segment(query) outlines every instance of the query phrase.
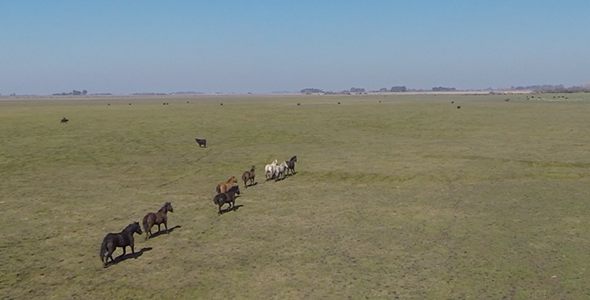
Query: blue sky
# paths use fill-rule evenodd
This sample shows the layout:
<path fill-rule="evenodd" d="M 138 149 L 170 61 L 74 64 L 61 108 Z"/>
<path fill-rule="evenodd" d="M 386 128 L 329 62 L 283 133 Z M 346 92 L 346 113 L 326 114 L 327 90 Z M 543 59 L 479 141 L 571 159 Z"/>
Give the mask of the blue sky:
<path fill-rule="evenodd" d="M 161 92 L 183 91 L 224 92 L 248 92 L 293 91 L 308 87 L 340 90 L 354 86 L 372 89 L 402 84 L 412 88 L 429 88 L 433 86 L 452 86 L 460 88 L 480 88 L 549 83 L 570 85 L 590 83 L 590 0 L 537 1 L 527 0 L 500 0 L 396 1 L 374 0 L 358 1 L 306 0 L 280 1 L 152 1 L 148 0 L 54 1 L 1 0 L 0 5 L 0 93 L 43 94 L 80 89 L 96 92 L 128 93 L 144 91 Z"/>

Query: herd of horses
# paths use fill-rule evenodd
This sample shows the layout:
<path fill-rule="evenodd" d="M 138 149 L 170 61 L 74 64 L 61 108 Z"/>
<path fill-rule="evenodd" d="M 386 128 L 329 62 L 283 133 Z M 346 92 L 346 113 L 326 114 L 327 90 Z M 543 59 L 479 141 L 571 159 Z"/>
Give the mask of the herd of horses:
<path fill-rule="evenodd" d="M 226 203 L 228 205 L 227 211 L 234 210 L 235 206 L 235 200 L 237 195 L 240 195 L 240 191 L 237 178 L 235 176 L 231 176 L 227 180 L 217 184 L 216 189 L 217 194 L 212 201 L 218 206 L 218 213 L 220 216 L 223 212 L 222 208 Z M 290 159 L 279 164 L 276 159 L 265 167 L 265 177 L 267 181 L 273 179 L 276 181 L 285 179 L 286 176 L 295 174 L 295 164 L 297 161 L 297 156 L 294 156 Z M 255 166 L 253 166 L 248 170 L 243 172 L 242 179 L 245 189 L 256 184 L 255 179 Z"/>
<path fill-rule="evenodd" d="M 120 257 L 125 257 L 127 247 L 131 247 L 131 253 L 135 255 L 134 240 L 134 234 L 141 234 L 145 231 L 145 239 L 153 237 L 151 230 L 153 226 L 158 225 L 158 233 L 161 233 L 161 225 L 164 225 L 165 233 L 169 233 L 167 212 L 173 212 L 173 208 L 171 202 L 165 202 L 163 206 L 156 212 L 151 212 L 146 214 L 143 219 L 143 232 L 138 221 L 128 225 L 120 233 L 108 233 L 104 238 L 101 245 L 99 254 L 103 267 L 107 268 L 109 259 L 111 263 L 116 263 L 112 256 L 117 247 L 123 248 L 123 253 Z M 236 176 L 231 176 L 228 180 L 218 183 L 215 189 L 216 193 L 213 199 L 213 203 L 218 206 L 218 216 L 223 213 L 222 207 L 226 204 L 230 205 L 225 211 L 230 211 L 235 210 L 235 198 L 241 194 Z M 290 159 L 279 164 L 277 159 L 265 166 L 265 176 L 267 181 L 273 179 L 276 181 L 285 179 L 286 176 L 295 174 L 295 165 L 298 156 L 294 156 Z M 256 185 L 255 176 L 255 165 L 248 170 L 242 173 L 242 179 L 245 188 Z M 205 146 L 207 142 L 203 139 Z M 201 146 L 198 139 L 197 143 Z"/>

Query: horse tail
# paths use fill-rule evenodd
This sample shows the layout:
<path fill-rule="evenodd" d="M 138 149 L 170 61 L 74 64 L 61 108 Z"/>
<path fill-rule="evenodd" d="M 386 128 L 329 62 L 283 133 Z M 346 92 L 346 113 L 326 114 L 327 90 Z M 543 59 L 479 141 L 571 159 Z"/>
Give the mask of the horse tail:
<path fill-rule="evenodd" d="M 106 250 L 107 242 L 107 238 L 105 237 L 102 242 L 99 254 L 101 261 L 102 262 L 104 263 L 104 255 L 107 249 Z"/>
<path fill-rule="evenodd" d="M 143 223 L 144 231 L 145 233 L 146 231 L 146 236 L 147 238 L 147 234 L 149 227 L 148 229 L 149 224 L 148 223 L 150 214 L 149 213 L 145 216 L 144 217 L 142 223 Z"/>

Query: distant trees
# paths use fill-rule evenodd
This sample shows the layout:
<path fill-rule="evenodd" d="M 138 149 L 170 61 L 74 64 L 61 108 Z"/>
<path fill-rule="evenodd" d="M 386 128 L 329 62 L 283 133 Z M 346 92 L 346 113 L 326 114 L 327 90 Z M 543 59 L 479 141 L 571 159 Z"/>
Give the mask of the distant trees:
<path fill-rule="evenodd" d="M 305 94 L 323 94 L 324 92 L 323 90 L 315 88 L 305 88 L 300 91 L 300 93 Z"/>
<path fill-rule="evenodd" d="M 407 90 L 406 86 L 393 86 L 390 90 L 390 92 L 406 92 Z"/>
<path fill-rule="evenodd" d="M 69 93 L 64 92 L 60 93 L 55 93 L 51 95 L 58 96 L 84 96 L 88 94 L 87 90 L 77 91 L 79 90 L 72 90 L 72 92 L 67 92 Z"/>
<path fill-rule="evenodd" d="M 437 92 L 443 92 L 456 91 L 456 88 L 448 87 L 434 87 L 433 86 L 432 91 Z"/>

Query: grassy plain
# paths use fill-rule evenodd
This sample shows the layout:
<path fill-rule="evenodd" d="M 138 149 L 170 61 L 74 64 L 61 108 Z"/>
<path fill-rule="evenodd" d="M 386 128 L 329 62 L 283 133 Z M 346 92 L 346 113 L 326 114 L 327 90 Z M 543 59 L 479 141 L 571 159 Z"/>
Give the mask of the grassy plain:
<path fill-rule="evenodd" d="M 590 293 L 590 94 L 574 94 L 565 100 L 542 94 L 542 99 L 528 100 L 526 95 L 496 96 L 455 95 L 369 96 L 289 96 L 138 98 L 71 100 L 67 99 L 0 101 L 0 295 L 6 299 L 209 298 L 267 298 L 504 299 L 589 299 Z M 104 270 L 98 257 L 100 243 L 106 232 L 117 232 L 131 222 L 140 220 L 146 212 L 157 210 L 166 201 L 172 201 L 175 210 L 169 217 L 170 226 L 179 226 L 171 233 L 146 241 L 136 236 L 136 249 L 152 249 Z M 238 176 L 255 163 L 259 185 L 242 191 L 239 210 L 218 216 L 212 200 L 216 183 L 232 175 Z M 286 159 L 295 154 L 299 155 L 298 174 L 280 182 L 264 182 L 262 169 L 271 159 Z M 201 150 L 194 142 L 194 136 L 206 137 L 210 147 Z M 59 124 L 63 115 L 70 119 L 69 124 Z"/>

